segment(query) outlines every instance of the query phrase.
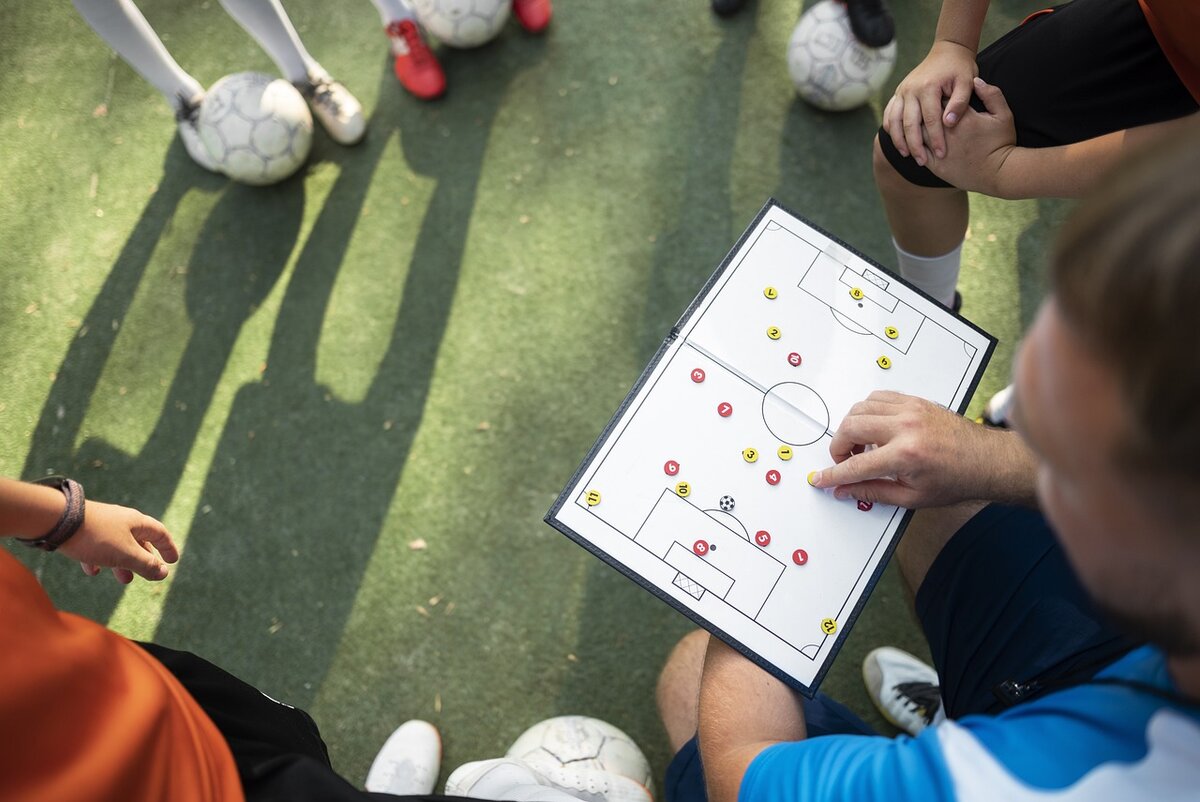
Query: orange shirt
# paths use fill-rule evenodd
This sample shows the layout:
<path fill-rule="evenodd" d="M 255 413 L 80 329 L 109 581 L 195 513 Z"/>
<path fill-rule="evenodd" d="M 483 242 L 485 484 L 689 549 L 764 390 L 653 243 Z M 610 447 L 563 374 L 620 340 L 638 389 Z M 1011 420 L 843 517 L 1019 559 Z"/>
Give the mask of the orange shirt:
<path fill-rule="evenodd" d="M 88 800 L 199 802 L 242 802 L 244 798 L 234 761 L 226 741 L 198 704 L 170 672 L 137 645 L 89 620 L 56 610 L 35 578 L 7 551 L 0 547 L 0 732 L 5 733 L 0 748 L 0 796 L 24 802 L 84 802 Z"/>
<path fill-rule="evenodd" d="M 1151 30 L 1175 72 L 1194 98 L 1200 103 L 1200 4 L 1194 0 L 1138 0 Z"/>

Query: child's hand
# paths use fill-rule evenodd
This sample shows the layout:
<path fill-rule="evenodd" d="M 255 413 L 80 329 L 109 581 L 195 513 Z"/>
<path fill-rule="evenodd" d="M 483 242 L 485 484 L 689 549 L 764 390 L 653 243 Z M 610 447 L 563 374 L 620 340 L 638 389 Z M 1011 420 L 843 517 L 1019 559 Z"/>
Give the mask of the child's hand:
<path fill-rule="evenodd" d="M 927 167 L 936 175 L 959 189 L 979 192 L 995 197 L 1007 197 L 1003 169 L 1009 156 L 1016 148 L 1016 133 L 1013 115 L 1000 89 L 977 77 L 973 80 L 975 93 L 984 104 L 986 112 L 979 112 L 968 108 L 960 123 L 946 134 L 947 148 L 945 157 L 931 156 Z"/>
<path fill-rule="evenodd" d="M 906 157 L 911 155 L 921 167 L 929 163 L 930 151 L 940 158 L 946 156 L 947 150 L 944 129 L 954 127 L 966 112 L 972 91 L 972 81 L 978 74 L 975 53 L 966 46 L 944 40 L 935 42 L 926 58 L 903 79 L 884 109 L 882 123 L 900 154 Z"/>
<path fill-rule="evenodd" d="M 131 583 L 135 574 L 152 581 L 162 580 L 169 574 L 166 563 L 175 563 L 180 555 L 171 536 L 162 523 L 151 517 L 131 508 L 87 500 L 83 525 L 58 551 L 73 559 L 78 560 L 87 575 L 96 576 L 102 568 L 110 568 L 117 580 L 123 584 Z"/>

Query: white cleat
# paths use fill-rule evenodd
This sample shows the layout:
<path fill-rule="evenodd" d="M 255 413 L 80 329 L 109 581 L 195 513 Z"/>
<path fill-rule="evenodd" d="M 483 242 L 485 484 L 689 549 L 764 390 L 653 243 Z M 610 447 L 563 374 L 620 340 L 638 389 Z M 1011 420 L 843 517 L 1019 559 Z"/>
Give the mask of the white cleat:
<path fill-rule="evenodd" d="M 308 102 L 313 114 L 320 122 L 332 139 L 342 145 L 353 145 L 361 140 L 365 132 L 365 120 L 361 104 L 344 85 L 325 74 L 310 77 L 307 81 L 296 82 L 296 87 Z"/>
<path fill-rule="evenodd" d="M 1003 428 L 1011 428 L 1010 417 L 1014 400 L 1014 385 L 1010 384 L 991 397 L 986 405 L 982 416 L 985 423 L 994 427 Z"/>
<path fill-rule="evenodd" d="M 653 797 L 643 785 L 625 776 L 599 770 L 566 767 L 535 769 L 520 761 L 505 758 L 466 763 L 451 774 L 444 789 L 447 796 L 471 796 L 476 798 L 509 800 L 513 802 L 568 802 L 573 799 L 588 802 L 653 802 Z"/>
<path fill-rule="evenodd" d="M 419 720 L 410 720 L 401 725 L 387 740 L 375 758 L 366 778 L 365 787 L 367 791 L 401 796 L 412 795 L 429 795 L 434 791 L 438 775 L 441 757 L 441 740 L 437 729 L 430 723 Z"/>
<path fill-rule="evenodd" d="M 938 676 L 934 669 L 909 653 L 893 647 L 881 647 L 871 651 L 864 659 L 862 668 L 864 683 L 873 702 L 883 716 L 896 727 L 914 736 L 933 723 L 942 706 Z"/>
<path fill-rule="evenodd" d="M 189 101 L 180 98 L 176 110 L 176 118 L 178 125 L 178 132 L 185 149 L 194 162 L 206 170 L 219 174 L 224 174 L 217 161 L 212 155 L 202 141 L 198 129 L 199 111 L 203 98 L 199 100 Z"/>

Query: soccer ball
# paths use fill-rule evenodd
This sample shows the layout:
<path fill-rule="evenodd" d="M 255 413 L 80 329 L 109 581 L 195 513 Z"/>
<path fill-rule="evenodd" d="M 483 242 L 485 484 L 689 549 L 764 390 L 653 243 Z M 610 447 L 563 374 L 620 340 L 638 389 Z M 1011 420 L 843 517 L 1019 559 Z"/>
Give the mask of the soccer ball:
<path fill-rule="evenodd" d="M 569 715 L 545 720 L 531 727 L 519 736 L 507 752 L 506 757 L 519 760 L 538 770 L 549 771 L 566 766 L 604 771 L 630 778 L 649 789 L 653 780 L 647 759 L 631 738 L 618 728 L 601 720 L 585 716 Z"/>
<path fill-rule="evenodd" d="M 458 48 L 470 48 L 482 45 L 494 38 L 508 18 L 512 0 L 412 0 L 419 22 L 431 33 L 446 44 Z"/>
<path fill-rule="evenodd" d="M 729 512 L 735 508 L 735 500 L 732 496 L 724 495 L 719 500 L 719 506 L 722 511 Z"/>
<path fill-rule="evenodd" d="M 869 48 L 859 43 L 852 34 L 845 6 L 836 0 L 821 0 L 802 15 L 789 41 L 787 55 L 790 76 L 800 96 L 821 109 L 832 111 L 848 110 L 866 103 L 872 95 L 880 90 L 890 75 L 896 60 L 896 47 L 894 41 L 879 49 Z"/>
<path fill-rule="evenodd" d="M 254 185 L 264 185 L 277 182 L 293 174 L 306 159 L 311 149 L 313 122 L 307 104 L 297 89 L 285 80 L 254 72 L 243 72 L 226 76 L 217 81 L 207 93 L 200 107 L 198 125 L 200 138 L 223 172 L 236 181 Z"/>

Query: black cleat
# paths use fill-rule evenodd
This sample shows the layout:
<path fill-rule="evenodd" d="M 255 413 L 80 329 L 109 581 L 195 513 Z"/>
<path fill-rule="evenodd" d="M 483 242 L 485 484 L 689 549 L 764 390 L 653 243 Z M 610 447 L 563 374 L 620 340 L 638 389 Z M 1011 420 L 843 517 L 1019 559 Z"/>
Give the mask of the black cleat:
<path fill-rule="evenodd" d="M 741 10 L 746 5 L 746 0 L 711 0 L 711 5 L 713 12 L 720 16 L 731 16 Z"/>
<path fill-rule="evenodd" d="M 851 30 L 857 40 L 865 46 L 873 48 L 881 48 L 892 42 L 895 37 L 895 23 L 885 0 L 846 0 L 847 10 Z M 714 10 L 719 0 L 713 0 Z"/>

